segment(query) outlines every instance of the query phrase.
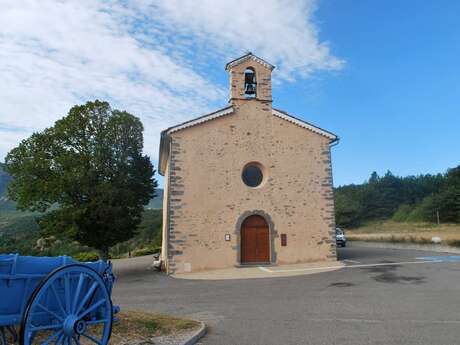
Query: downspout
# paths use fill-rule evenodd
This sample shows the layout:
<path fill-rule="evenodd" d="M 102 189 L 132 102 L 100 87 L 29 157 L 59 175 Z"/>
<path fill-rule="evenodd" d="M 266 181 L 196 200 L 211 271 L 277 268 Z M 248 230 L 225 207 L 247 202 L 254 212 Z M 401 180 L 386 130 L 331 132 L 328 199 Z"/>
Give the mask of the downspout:
<path fill-rule="evenodd" d="M 171 188 L 170 182 L 171 170 L 171 166 L 172 144 L 172 139 L 169 135 L 168 138 L 169 151 L 168 158 L 168 171 L 167 182 L 168 186 L 167 193 L 167 200 L 166 221 L 167 222 L 166 229 L 167 231 L 166 236 L 167 242 L 165 247 L 166 251 L 166 255 L 165 257 L 167 262 L 166 273 L 169 274 L 169 252 L 170 230 L 170 208 Z"/>
<path fill-rule="evenodd" d="M 334 191 L 333 178 L 332 161 L 332 157 L 331 148 L 337 145 L 338 145 L 339 141 L 341 140 L 337 136 L 335 140 L 329 144 L 330 166 L 330 173 L 331 185 L 333 201 L 333 206 L 334 224 L 334 228 L 332 232 L 333 233 L 332 238 L 334 244 L 336 242 L 335 231 L 335 225 L 336 227 L 335 218 L 335 206 Z M 338 260 L 337 253 L 337 247 L 335 247 L 336 260 L 337 258 Z"/>

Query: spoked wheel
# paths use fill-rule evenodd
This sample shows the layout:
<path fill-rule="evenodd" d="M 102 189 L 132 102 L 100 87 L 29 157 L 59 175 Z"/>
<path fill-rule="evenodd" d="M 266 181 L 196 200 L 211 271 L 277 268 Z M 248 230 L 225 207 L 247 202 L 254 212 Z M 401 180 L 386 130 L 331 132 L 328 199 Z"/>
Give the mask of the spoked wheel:
<path fill-rule="evenodd" d="M 0 326 L 0 345 L 7 345 L 7 336 L 5 330 L 6 329 L 2 326 Z"/>
<path fill-rule="evenodd" d="M 9 343 L 13 343 L 13 344 L 17 342 L 18 338 L 15 326 L 0 326 L 0 345 L 8 345 Z M 10 342 L 7 341 L 9 340 Z"/>
<path fill-rule="evenodd" d="M 91 344 L 106 345 L 110 337 L 113 319 L 111 299 L 103 280 L 97 272 L 90 268 L 83 265 L 70 265 L 57 269 L 46 277 L 36 289 L 29 300 L 21 325 L 19 344 L 23 345 L 37 344 L 46 345 L 50 344 L 61 345 L 76 345 Z"/>

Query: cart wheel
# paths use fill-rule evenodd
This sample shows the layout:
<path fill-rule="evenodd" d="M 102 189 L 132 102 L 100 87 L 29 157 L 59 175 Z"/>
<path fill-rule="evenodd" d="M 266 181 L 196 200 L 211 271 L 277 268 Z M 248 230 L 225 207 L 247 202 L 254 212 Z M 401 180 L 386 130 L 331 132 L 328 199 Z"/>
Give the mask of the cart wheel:
<path fill-rule="evenodd" d="M 111 299 L 103 280 L 97 272 L 85 265 L 69 265 L 57 269 L 48 275 L 35 290 L 28 302 L 21 324 L 19 345 L 40 344 L 44 345 L 53 344 L 71 345 L 90 344 L 106 345 L 110 339 L 113 317 Z"/>
<path fill-rule="evenodd" d="M 0 326 L 0 345 L 7 345 L 7 340 L 5 331 L 3 326 Z"/>
<path fill-rule="evenodd" d="M 18 338 L 15 326 L 0 326 L 0 345 L 8 345 L 8 337 L 9 339 L 11 344 L 15 344 L 18 340 Z M 9 332 L 9 337 L 8 335 Z"/>

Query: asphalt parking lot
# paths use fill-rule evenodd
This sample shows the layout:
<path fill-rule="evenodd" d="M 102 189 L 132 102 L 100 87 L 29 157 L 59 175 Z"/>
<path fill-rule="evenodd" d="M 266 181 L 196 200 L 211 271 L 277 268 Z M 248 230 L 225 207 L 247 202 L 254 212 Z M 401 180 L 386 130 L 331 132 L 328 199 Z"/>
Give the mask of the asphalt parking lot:
<path fill-rule="evenodd" d="M 185 316 L 205 321 L 209 327 L 208 334 L 201 340 L 202 344 L 246 345 L 293 344 L 354 344 L 437 344 L 460 344 L 460 261 L 460 257 L 446 258 L 447 254 L 408 250 L 365 248 L 352 245 L 339 251 L 339 258 L 349 266 L 335 271 L 302 276 L 260 279 L 209 281 L 176 279 L 151 271 L 136 271 L 122 273 L 116 283 L 113 295 L 114 301 L 123 308 L 147 310 Z"/>

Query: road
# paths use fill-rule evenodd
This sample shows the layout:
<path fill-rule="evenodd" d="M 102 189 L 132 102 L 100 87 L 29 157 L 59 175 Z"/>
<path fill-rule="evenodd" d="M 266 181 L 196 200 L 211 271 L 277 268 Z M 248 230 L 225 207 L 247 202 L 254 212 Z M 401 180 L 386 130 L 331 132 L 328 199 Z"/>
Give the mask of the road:
<path fill-rule="evenodd" d="M 140 309 L 190 317 L 205 321 L 209 327 L 209 333 L 200 343 L 217 345 L 326 344 L 354 345 L 367 344 L 386 344 L 425 345 L 460 344 L 460 261 L 441 262 L 418 258 L 446 254 L 406 250 L 378 249 L 351 246 L 340 250 L 339 257 L 350 266 L 336 271 L 295 277 L 240 280 L 200 281 L 174 279 L 158 273 L 141 271 L 121 275 L 117 281 L 114 292 L 114 301 L 123 308 Z"/>

